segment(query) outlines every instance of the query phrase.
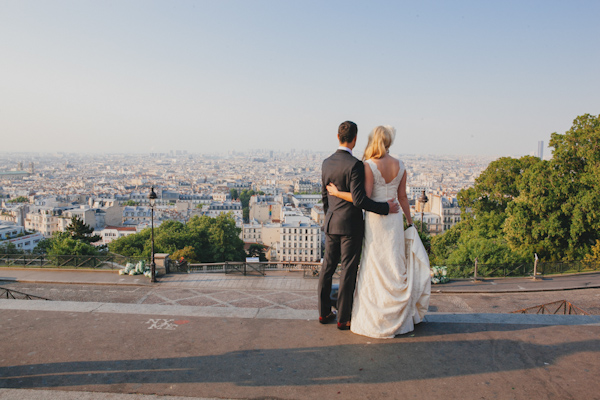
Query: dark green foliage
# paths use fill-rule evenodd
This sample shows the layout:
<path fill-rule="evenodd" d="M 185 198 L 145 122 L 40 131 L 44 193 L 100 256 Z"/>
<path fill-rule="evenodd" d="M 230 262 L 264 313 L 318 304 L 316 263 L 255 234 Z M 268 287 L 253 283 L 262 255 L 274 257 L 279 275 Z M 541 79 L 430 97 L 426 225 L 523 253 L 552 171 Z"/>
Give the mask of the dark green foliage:
<path fill-rule="evenodd" d="M 249 202 L 251 197 L 257 193 L 252 190 L 243 190 L 239 195 L 239 199 L 242 205 L 243 219 L 245 223 L 249 223 Z"/>
<path fill-rule="evenodd" d="M 170 258 L 176 261 L 178 261 L 183 257 L 184 261 L 188 262 L 189 263 L 194 263 L 198 262 L 197 256 L 193 247 L 191 246 L 187 246 L 182 249 L 176 251 L 170 255 Z"/>
<path fill-rule="evenodd" d="M 50 244 L 47 248 L 46 254 L 49 256 L 76 255 L 98 255 L 99 252 L 97 248 L 83 241 L 75 239 L 66 232 L 61 232 L 59 233 L 55 233 L 52 239 L 50 239 Z"/>
<path fill-rule="evenodd" d="M 52 239 L 48 239 L 44 238 L 45 239 L 40 240 L 31 253 L 36 254 L 45 254 L 49 251 L 48 250 L 52 245 Z"/>
<path fill-rule="evenodd" d="M 10 242 L 6 242 L 4 243 L 0 243 L 0 254 L 24 254 L 24 251 L 17 248 L 16 245 Z"/>
<path fill-rule="evenodd" d="M 600 237 L 600 117 L 587 114 L 575 119 L 572 128 L 563 135 L 553 132 L 550 144 L 554 148 L 552 161 L 544 161 L 528 156 L 519 159 L 501 158 L 491 163 L 488 167 L 476 180 L 474 187 L 460 191 L 458 198 L 463 211 L 461 222 L 448 231 L 432 240 L 432 265 L 453 264 L 471 265 L 477 256 L 480 263 L 516 263 L 533 260 L 535 252 L 544 261 L 564 261 L 581 260 L 590 253 Z"/>
<path fill-rule="evenodd" d="M 255 190 L 243 190 L 239 195 L 239 200 L 240 200 L 242 204 L 242 208 L 247 207 L 249 206 L 249 202 L 251 197 L 256 194 L 254 191 Z"/>
<path fill-rule="evenodd" d="M 104 246 L 96 247 L 90 244 L 101 240 L 100 235 L 92 235 L 94 229 L 86 224 L 78 217 L 74 216 L 71 221 L 65 232 L 56 232 L 51 239 L 42 239 L 33 250 L 33 254 L 46 254 L 50 256 L 75 255 L 98 255 Z"/>
<path fill-rule="evenodd" d="M 29 199 L 27 197 L 23 196 L 19 196 L 15 198 L 7 201 L 10 203 L 25 203 L 29 202 Z"/>
<path fill-rule="evenodd" d="M 101 240 L 101 237 L 98 235 L 92 235 L 94 229 L 88 225 L 84 223 L 84 221 L 77 216 L 74 216 L 71 218 L 71 222 L 69 226 L 67 226 L 66 231 L 73 239 L 79 241 L 89 244 L 97 242 Z"/>
<path fill-rule="evenodd" d="M 193 252 L 196 256 L 194 261 L 205 262 L 238 261 L 244 261 L 246 254 L 243 248 L 243 242 L 239 237 L 241 230 L 235 226 L 235 221 L 231 215 L 223 214 L 215 218 L 204 216 L 194 216 L 185 225 L 177 221 L 172 220 L 163 222 L 159 227 L 155 228 L 155 253 L 164 253 L 173 254 L 178 251 L 191 247 L 188 251 L 188 257 Z M 138 233 L 120 238 L 110 243 L 109 248 L 111 252 L 126 256 L 144 257 L 149 258 L 151 253 L 151 232 L 149 227 Z"/>
<path fill-rule="evenodd" d="M 247 257 L 258 257 L 260 262 L 261 261 L 267 261 L 264 251 L 266 247 L 265 245 L 257 243 L 254 243 L 249 246 Z"/>
<path fill-rule="evenodd" d="M 565 261 L 580 260 L 589 253 L 600 236 L 600 117 L 587 114 L 575 119 L 572 128 L 563 135 L 553 133 L 550 143 L 554 148 L 552 160 L 543 162 L 526 173 L 519 185 L 520 195 L 507 209 L 508 215 L 504 230 L 511 247 L 537 253 L 545 261 Z"/>

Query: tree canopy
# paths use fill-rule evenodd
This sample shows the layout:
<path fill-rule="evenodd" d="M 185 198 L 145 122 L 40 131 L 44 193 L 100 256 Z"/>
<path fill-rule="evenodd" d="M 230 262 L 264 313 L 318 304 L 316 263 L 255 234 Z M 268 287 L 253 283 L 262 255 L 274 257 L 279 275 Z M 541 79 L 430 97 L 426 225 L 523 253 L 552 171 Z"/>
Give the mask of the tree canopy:
<path fill-rule="evenodd" d="M 101 237 L 98 235 L 93 235 L 94 229 L 77 216 L 72 216 L 70 224 L 66 228 L 66 232 L 74 239 L 89 244 L 97 242 L 101 240 Z"/>
<path fill-rule="evenodd" d="M 583 260 L 600 238 L 600 116 L 586 114 L 575 119 L 570 130 L 563 134 L 553 133 L 549 145 L 554 148 L 552 160 L 543 161 L 535 157 L 527 156 L 517 159 L 504 157 L 492 162 L 484 172 L 477 178 L 474 187 L 460 191 L 458 197 L 462 210 L 462 221 L 443 234 L 432 239 L 432 262 L 449 264 L 472 263 L 477 256 L 481 263 L 512 263 L 532 260 L 536 252 L 542 261 L 565 260 Z"/>
<path fill-rule="evenodd" d="M 204 216 L 194 216 L 185 224 L 174 220 L 164 221 L 159 227 L 155 228 L 155 252 L 181 255 L 194 261 L 205 262 L 238 261 L 243 261 L 246 254 L 243 248 L 243 242 L 239 236 L 241 230 L 235 226 L 235 219 L 229 214 L 222 214 L 215 218 Z M 110 251 L 125 256 L 150 257 L 151 251 L 151 237 L 150 227 L 136 234 L 125 236 L 113 241 L 109 245 Z"/>
<path fill-rule="evenodd" d="M 27 197 L 23 196 L 19 196 L 13 199 L 8 200 L 9 203 L 24 203 L 29 202 L 29 199 Z"/>

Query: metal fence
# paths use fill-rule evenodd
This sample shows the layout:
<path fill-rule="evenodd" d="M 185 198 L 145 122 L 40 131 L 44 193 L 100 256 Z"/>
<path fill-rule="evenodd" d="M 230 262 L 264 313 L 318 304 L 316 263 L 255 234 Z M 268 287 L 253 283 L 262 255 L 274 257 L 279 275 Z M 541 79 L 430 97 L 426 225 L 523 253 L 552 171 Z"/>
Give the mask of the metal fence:
<path fill-rule="evenodd" d="M 46 268 L 85 269 L 105 269 L 112 270 L 124 268 L 127 263 L 136 263 L 141 260 L 149 261 L 145 259 L 137 257 L 127 257 L 115 254 L 110 254 L 95 256 L 69 255 L 50 256 L 44 255 L 3 254 L 0 254 L 0 267 L 23 267 Z"/>
<path fill-rule="evenodd" d="M 446 264 L 449 278 L 470 278 L 475 276 L 481 278 L 516 277 L 533 276 L 535 267 L 538 275 L 548 275 L 600 271 L 600 262 L 591 262 L 575 261 L 573 262 L 538 262 L 536 268 L 534 263 L 506 264 L 493 264 L 475 263 L 471 265 L 456 265 Z M 110 253 L 105 255 L 93 256 L 67 255 L 55 256 L 23 254 L 0 254 L 0 267 L 20 267 L 82 269 L 100 269 L 117 270 L 125 267 L 127 263 L 136 263 L 143 260 L 149 263 L 148 259 L 137 257 L 128 257 Z M 170 260 L 169 271 L 189 273 L 195 272 L 212 273 L 240 273 L 244 275 L 258 274 L 263 276 L 268 271 L 302 271 L 305 277 L 318 277 L 321 262 L 230 262 L 187 264 L 181 268 L 177 268 L 177 263 Z"/>
<path fill-rule="evenodd" d="M 452 278 L 468 278 L 476 276 L 478 278 L 519 277 L 533 276 L 534 272 L 534 268 L 536 268 L 537 275 L 549 275 L 600 271 L 600 263 L 596 262 L 591 262 L 575 261 L 573 262 L 538 262 L 536 267 L 534 262 L 530 263 L 510 264 L 489 264 L 475 263 L 471 265 L 456 265 L 446 264 L 448 276 Z"/>
<path fill-rule="evenodd" d="M 240 273 L 244 275 L 258 274 L 265 275 L 267 271 L 302 271 L 305 276 L 310 276 L 317 275 L 321 264 L 320 262 L 235 262 L 230 261 L 218 263 L 206 263 L 188 264 L 186 269 L 178 269 L 171 264 L 170 268 L 171 272 L 183 272 L 194 273 L 198 272 L 207 273 Z"/>

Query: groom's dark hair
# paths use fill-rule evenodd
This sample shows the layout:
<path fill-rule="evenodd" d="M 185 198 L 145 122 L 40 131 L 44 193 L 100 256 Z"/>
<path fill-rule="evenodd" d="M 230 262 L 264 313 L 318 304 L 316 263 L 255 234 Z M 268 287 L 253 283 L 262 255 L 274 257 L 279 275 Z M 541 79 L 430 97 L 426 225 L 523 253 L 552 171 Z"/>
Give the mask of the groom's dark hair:
<path fill-rule="evenodd" d="M 357 126 L 354 122 L 350 121 L 346 121 L 341 123 L 338 129 L 338 136 L 340 143 L 350 143 L 356 137 L 357 133 Z"/>

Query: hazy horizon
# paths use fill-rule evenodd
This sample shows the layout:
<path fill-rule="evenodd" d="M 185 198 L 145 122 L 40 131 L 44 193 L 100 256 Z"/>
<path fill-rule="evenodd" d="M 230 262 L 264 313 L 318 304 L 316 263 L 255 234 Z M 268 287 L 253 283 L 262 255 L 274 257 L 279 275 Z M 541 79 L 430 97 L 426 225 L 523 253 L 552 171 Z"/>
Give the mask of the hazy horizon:
<path fill-rule="evenodd" d="M 600 113 L 597 45 L 600 37 L 600 27 L 596 21 L 600 6 L 596 1 L 419 2 L 277 1 L 50 1 L 0 1 L 0 49 L 3 59 L 0 65 L 0 153 L 148 154 L 184 150 L 191 154 L 223 154 L 255 148 L 262 149 L 331 152 L 337 147 L 336 132 L 340 122 L 349 119 L 359 124 L 358 150 L 364 149 L 369 131 L 376 125 L 394 125 L 399 133 L 391 151 L 397 154 L 501 157 L 518 157 L 536 152 L 538 140 L 544 141 L 544 156 L 552 153 L 548 146 L 551 132 L 565 133 L 578 115 Z"/>

